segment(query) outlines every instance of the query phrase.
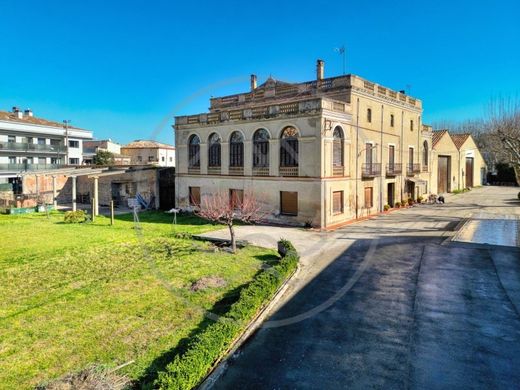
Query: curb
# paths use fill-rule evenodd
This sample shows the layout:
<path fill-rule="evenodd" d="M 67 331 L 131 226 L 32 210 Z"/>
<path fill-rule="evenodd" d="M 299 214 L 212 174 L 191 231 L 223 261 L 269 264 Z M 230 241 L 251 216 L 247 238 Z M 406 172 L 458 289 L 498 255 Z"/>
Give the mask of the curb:
<path fill-rule="evenodd" d="M 283 297 L 289 286 L 289 282 L 293 280 L 300 272 L 301 268 L 300 264 L 300 260 L 298 260 L 298 265 L 296 269 L 284 282 L 274 294 L 272 298 L 259 312 L 251 321 L 241 334 L 232 344 L 224 356 L 219 360 L 215 364 L 211 371 L 207 375 L 200 385 L 196 387 L 199 390 L 205 390 L 210 389 L 226 370 L 228 366 L 228 362 L 236 352 L 254 333 L 261 325 L 274 307 Z"/>

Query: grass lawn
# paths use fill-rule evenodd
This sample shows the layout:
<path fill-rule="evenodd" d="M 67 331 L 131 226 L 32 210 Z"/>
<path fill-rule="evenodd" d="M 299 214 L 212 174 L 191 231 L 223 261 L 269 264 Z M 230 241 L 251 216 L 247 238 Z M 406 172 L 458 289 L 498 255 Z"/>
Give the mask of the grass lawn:
<path fill-rule="evenodd" d="M 207 243 L 175 238 L 175 232 L 196 233 L 221 228 L 192 217 L 179 217 L 177 226 L 172 226 L 172 215 L 155 213 L 140 213 L 142 238 L 138 237 L 131 214 L 117 217 L 115 226 L 110 226 L 108 218 L 98 217 L 94 223 L 80 224 L 63 224 L 63 214 L 52 213 L 49 220 L 45 214 L 12 216 L 0 215 L 1 250 L 0 257 L 0 389 L 27 388 L 92 365 L 112 368 L 133 360 L 134 361 L 117 372 L 133 379 L 140 378 L 166 356 L 195 331 L 204 320 L 204 309 L 213 310 L 216 304 L 227 301 L 261 269 L 263 263 L 277 260 L 275 251 L 252 247 L 244 248 L 235 255 L 215 251 Z M 225 279 L 226 286 L 209 288 L 193 292 L 190 288 L 193 282 L 205 276 L 215 276 Z"/>

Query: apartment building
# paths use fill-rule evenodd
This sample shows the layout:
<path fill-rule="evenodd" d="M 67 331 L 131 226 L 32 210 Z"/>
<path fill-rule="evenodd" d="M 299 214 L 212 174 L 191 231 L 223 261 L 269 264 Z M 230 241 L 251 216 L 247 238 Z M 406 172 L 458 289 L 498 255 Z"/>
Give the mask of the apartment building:
<path fill-rule="evenodd" d="M 94 158 L 99 151 L 103 151 L 111 153 L 113 157 L 113 161 L 114 165 L 131 165 L 131 156 L 126 156 L 121 154 L 121 145 L 115 142 L 110 139 L 104 140 L 85 141 L 83 144 L 83 149 L 84 163 L 88 165 L 93 164 Z"/>
<path fill-rule="evenodd" d="M 315 80 L 301 83 L 288 83 L 270 78 L 258 87 L 256 76 L 252 75 L 250 92 L 210 99 L 209 113 L 176 117 L 174 126 L 177 152 L 176 166 L 177 206 L 190 207 L 218 191 L 229 192 L 230 198 L 243 196 L 245 191 L 250 191 L 262 202 L 269 219 L 286 223 L 307 224 L 323 228 L 329 228 L 382 210 L 384 205 L 428 193 L 431 176 L 431 157 L 432 135 L 431 128 L 422 124 L 422 104 L 420 100 L 353 75 L 324 78 L 324 62 L 318 59 Z"/>
<path fill-rule="evenodd" d="M 14 106 L 11 112 L 0 111 L 0 181 L 5 182 L 10 181 L 24 171 L 59 168 L 65 165 L 81 165 L 83 161 L 83 142 L 92 139 L 92 132 L 87 130 L 77 128 L 66 123 L 60 123 L 36 117 L 30 109 L 22 110 Z"/>
<path fill-rule="evenodd" d="M 150 140 L 137 140 L 121 147 L 121 153 L 126 156 L 129 156 L 133 165 L 153 165 L 163 167 L 175 167 L 175 148 L 174 146 Z"/>

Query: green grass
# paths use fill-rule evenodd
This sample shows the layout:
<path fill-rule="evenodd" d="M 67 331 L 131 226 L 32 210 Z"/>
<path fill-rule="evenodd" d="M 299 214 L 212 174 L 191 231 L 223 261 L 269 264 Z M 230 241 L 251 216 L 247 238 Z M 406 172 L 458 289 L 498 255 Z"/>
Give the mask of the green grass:
<path fill-rule="evenodd" d="M 136 361 L 119 371 L 136 380 L 161 367 L 161 361 L 179 346 L 179 342 L 188 340 L 204 320 L 203 309 L 212 310 L 227 301 L 255 276 L 265 262 L 275 261 L 277 257 L 274 251 L 247 246 L 235 255 L 215 251 L 206 243 L 173 237 L 176 232 L 199 233 L 221 227 L 212 225 L 193 217 L 179 217 L 177 226 L 172 226 L 172 216 L 164 213 L 140 213 L 143 240 L 138 239 L 131 214 L 119 216 L 111 227 L 107 218 L 100 217 L 92 224 L 64 224 L 62 213 L 52 213 L 49 218 L 40 214 L 13 216 L 0 215 L 0 232 L 2 239 L 0 264 L 0 388 L 27 388 L 94 364 L 111 368 L 132 360 Z M 190 291 L 191 283 L 204 276 L 219 276 L 227 282 L 226 287 L 210 288 L 195 292 Z"/>

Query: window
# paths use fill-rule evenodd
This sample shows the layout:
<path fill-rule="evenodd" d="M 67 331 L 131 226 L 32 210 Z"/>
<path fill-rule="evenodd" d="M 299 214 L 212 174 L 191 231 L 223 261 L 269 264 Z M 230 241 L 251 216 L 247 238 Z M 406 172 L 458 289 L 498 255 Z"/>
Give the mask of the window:
<path fill-rule="evenodd" d="M 164 162 L 165 162 L 165 157 L 163 156 L 161 156 L 161 161 Z"/>
<path fill-rule="evenodd" d="M 17 158 L 14 156 L 9 156 L 8 159 L 8 163 L 11 164 L 16 164 L 17 162 Z"/>
<path fill-rule="evenodd" d="M 46 138 L 38 138 L 37 140 L 37 144 L 40 145 L 44 145 L 46 144 L 45 139 Z M 78 142 L 79 145 L 79 142 L 77 141 L 74 142 Z"/>
<path fill-rule="evenodd" d="M 429 164 L 427 163 L 429 162 L 428 147 L 428 142 L 426 141 L 424 141 L 423 146 L 423 164 L 426 168 Z"/>
<path fill-rule="evenodd" d="M 230 189 L 229 194 L 230 206 L 234 209 L 242 208 L 241 207 L 243 203 L 243 190 L 237 189 Z"/>
<path fill-rule="evenodd" d="M 154 162 L 155 160 L 155 156 L 150 155 L 149 157 L 148 155 L 148 161 L 150 162 Z"/>
<path fill-rule="evenodd" d="M 244 163 L 244 142 L 243 144 L 244 139 L 242 133 L 238 132 L 239 131 L 235 131 L 231 134 L 230 141 L 230 150 L 229 148 L 230 156 L 230 167 L 243 167 Z"/>
<path fill-rule="evenodd" d="M 172 157 L 169 157 L 169 162 L 172 162 L 173 161 Z"/>
<path fill-rule="evenodd" d="M 280 207 L 280 211 L 282 215 L 287 215 L 296 216 L 298 212 L 298 192 L 294 192 L 280 191 L 280 200 L 281 202 Z"/>
<path fill-rule="evenodd" d="M 79 141 L 75 140 L 69 140 L 69 142 L 68 143 L 70 148 L 79 148 Z"/>
<path fill-rule="evenodd" d="M 365 208 L 372 208 L 373 206 L 373 187 L 366 187 L 364 192 L 365 198 L 365 203 L 364 201 Z"/>
<path fill-rule="evenodd" d="M 31 144 L 35 143 L 33 141 L 33 137 L 24 137 L 23 140 L 23 142 L 30 144 Z"/>
<path fill-rule="evenodd" d="M 334 191 L 333 194 L 332 204 L 333 206 L 333 213 L 334 215 L 338 214 L 342 214 L 344 212 L 343 205 L 343 191 Z"/>
<path fill-rule="evenodd" d="M 374 148 L 372 143 L 367 143 L 365 144 L 366 154 L 366 164 L 370 164 L 370 166 L 373 162 L 373 148 Z"/>
<path fill-rule="evenodd" d="M 189 139 L 188 162 L 188 167 L 191 168 L 199 168 L 200 166 L 200 140 L 198 136 L 196 135 L 191 135 Z"/>
<path fill-rule="evenodd" d="M 33 162 L 33 157 L 28 157 L 25 159 L 25 163 L 30 165 L 33 164 L 34 160 Z"/>
<path fill-rule="evenodd" d="M 412 120 L 410 120 L 410 131 L 413 131 L 414 129 L 414 121 Z"/>
<path fill-rule="evenodd" d="M 142 162 L 142 156 L 138 155 L 140 156 L 137 156 L 137 160 L 138 162 Z"/>
<path fill-rule="evenodd" d="M 12 143 L 16 142 L 16 136 L 10 135 L 8 135 L 8 143 Z"/>
<path fill-rule="evenodd" d="M 264 129 L 259 129 L 254 133 L 253 140 L 253 166 L 257 168 L 264 168 L 269 167 L 269 133 Z"/>
<path fill-rule="evenodd" d="M 412 169 L 414 161 L 414 149 L 413 147 L 409 147 L 409 161 L 410 169 Z"/>
<path fill-rule="evenodd" d="M 53 164 L 57 165 L 61 164 L 61 160 L 60 158 L 52 157 L 51 158 L 51 164 Z"/>
<path fill-rule="evenodd" d="M 38 164 L 46 164 L 46 157 L 38 157 Z"/>
<path fill-rule="evenodd" d="M 280 153 L 280 167 L 298 167 L 298 133 L 296 128 L 289 126 L 284 129 L 281 136 Z"/>
<path fill-rule="evenodd" d="M 212 133 L 209 138 L 208 163 L 209 167 L 221 167 L 221 143 L 219 135 L 215 133 Z"/>
<path fill-rule="evenodd" d="M 200 206 L 200 187 L 189 187 L 189 204 L 192 206 Z"/>
<path fill-rule="evenodd" d="M 79 158 L 69 158 L 69 164 L 72 165 L 79 165 Z"/>
<path fill-rule="evenodd" d="M 334 130 L 333 135 L 333 166 L 338 167 L 343 167 L 344 155 L 344 151 L 343 146 L 344 136 L 341 127 L 337 126 Z"/>
<path fill-rule="evenodd" d="M 50 145 L 55 146 L 60 146 L 61 144 L 61 140 L 59 139 L 50 139 Z"/>
<path fill-rule="evenodd" d="M 369 107 L 367 110 L 367 122 L 371 123 L 372 121 L 372 111 Z"/>
<path fill-rule="evenodd" d="M 394 127 L 395 123 L 394 114 L 391 114 L 390 117 L 390 126 L 393 127 Z"/>
<path fill-rule="evenodd" d="M 388 149 L 389 151 L 389 158 L 388 163 L 389 161 L 389 167 L 393 170 L 394 165 L 395 161 L 395 146 L 393 145 L 389 145 Z"/>

